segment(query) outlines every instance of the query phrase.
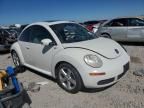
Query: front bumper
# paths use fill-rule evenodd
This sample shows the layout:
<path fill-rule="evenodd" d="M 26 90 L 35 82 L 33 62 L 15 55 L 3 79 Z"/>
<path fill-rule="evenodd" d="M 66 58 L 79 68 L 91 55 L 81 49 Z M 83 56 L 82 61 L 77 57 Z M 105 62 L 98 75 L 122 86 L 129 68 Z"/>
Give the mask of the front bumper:
<path fill-rule="evenodd" d="M 122 77 L 125 75 L 129 68 L 130 57 L 125 53 L 126 54 L 123 54 L 119 57 L 115 59 L 111 59 L 101 58 L 103 62 L 103 66 L 100 68 L 92 68 L 85 65 L 83 69 L 81 68 L 83 70 L 79 70 L 81 76 L 85 87 L 88 88 L 97 88 L 106 87 L 111 85 L 115 83 Z M 103 73 L 104 71 L 105 75 L 101 75 L 91 76 L 88 74 L 93 72 L 94 73 Z"/>
<path fill-rule="evenodd" d="M 129 68 L 129 62 L 123 66 L 123 72 L 120 74 L 114 77 L 107 79 L 102 80 L 97 82 L 97 85 L 102 85 L 109 84 L 115 82 L 121 78 L 121 77 L 125 75 Z"/>

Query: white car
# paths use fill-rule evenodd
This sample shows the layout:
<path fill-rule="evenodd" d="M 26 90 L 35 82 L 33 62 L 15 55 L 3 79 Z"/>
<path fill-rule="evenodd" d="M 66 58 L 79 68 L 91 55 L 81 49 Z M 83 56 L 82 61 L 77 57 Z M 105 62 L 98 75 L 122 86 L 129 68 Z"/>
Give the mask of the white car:
<path fill-rule="evenodd" d="M 111 85 L 115 83 L 128 71 L 129 67 L 130 58 L 126 51 L 116 42 L 110 39 L 103 38 L 101 37 L 99 38 L 94 35 L 86 30 L 85 28 L 80 25 L 73 22 L 67 21 L 56 21 L 54 22 L 40 22 L 31 24 L 26 27 L 22 32 L 19 37 L 18 42 L 14 43 L 11 48 L 11 53 L 13 61 L 16 66 L 23 65 L 30 68 L 45 74 L 53 77 L 57 79 L 58 84 L 65 90 L 71 93 L 76 93 L 81 90 L 83 86 L 87 88 L 98 88 L 105 87 Z"/>

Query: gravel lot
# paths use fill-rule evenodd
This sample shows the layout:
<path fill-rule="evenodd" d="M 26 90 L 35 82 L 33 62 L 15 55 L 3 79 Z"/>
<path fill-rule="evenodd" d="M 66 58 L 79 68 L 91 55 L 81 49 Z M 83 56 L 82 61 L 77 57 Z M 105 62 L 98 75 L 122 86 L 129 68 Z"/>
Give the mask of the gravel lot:
<path fill-rule="evenodd" d="M 32 102 L 31 107 L 34 108 L 144 108 L 144 77 L 141 77 L 133 75 L 133 72 L 140 69 L 144 69 L 144 46 L 126 45 L 125 46 L 125 47 L 131 57 L 130 71 L 116 84 L 107 89 L 100 91 L 95 90 L 91 91 L 90 90 L 86 92 L 82 91 L 76 94 L 71 94 L 66 92 L 59 87 L 55 81 L 54 81 L 50 78 L 44 75 L 40 75 L 37 73 L 33 71 L 28 70 L 25 72 L 18 75 L 19 80 L 25 85 L 26 85 L 31 82 L 37 82 L 46 81 L 49 83 L 46 85 L 44 85 L 40 87 L 40 91 L 38 92 L 32 92 L 28 91 L 29 95 L 31 98 Z M 9 65 L 13 65 L 11 58 L 9 53 L 7 54 L 0 54 L 0 68 L 5 68 Z"/>

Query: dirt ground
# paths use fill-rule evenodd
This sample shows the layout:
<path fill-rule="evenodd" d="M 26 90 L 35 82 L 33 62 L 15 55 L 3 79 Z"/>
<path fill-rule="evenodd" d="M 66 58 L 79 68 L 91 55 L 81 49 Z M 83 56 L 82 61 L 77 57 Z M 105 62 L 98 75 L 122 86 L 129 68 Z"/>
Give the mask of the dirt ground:
<path fill-rule="evenodd" d="M 17 76 L 20 81 L 25 85 L 31 82 L 37 82 L 46 81 L 49 83 L 46 85 L 44 85 L 40 87 L 40 91 L 38 92 L 32 92 L 28 91 L 28 93 L 32 101 L 31 107 L 34 108 L 144 108 L 144 77 L 141 77 L 133 75 L 133 72 L 140 69 L 144 69 L 144 46 L 126 45 L 125 46 L 125 47 L 131 57 L 131 61 L 130 68 L 129 72 L 117 83 L 109 88 L 102 91 L 98 91 L 96 90 L 90 91 L 90 90 L 86 92 L 82 91 L 76 94 L 71 94 L 66 92 L 59 87 L 55 81 L 54 81 L 50 78 L 44 75 L 40 75 L 33 71 L 29 70 L 25 71 L 27 72 L 22 73 Z M 5 68 L 9 65 L 13 65 L 10 55 L 11 54 L 0 54 L 0 68 Z"/>

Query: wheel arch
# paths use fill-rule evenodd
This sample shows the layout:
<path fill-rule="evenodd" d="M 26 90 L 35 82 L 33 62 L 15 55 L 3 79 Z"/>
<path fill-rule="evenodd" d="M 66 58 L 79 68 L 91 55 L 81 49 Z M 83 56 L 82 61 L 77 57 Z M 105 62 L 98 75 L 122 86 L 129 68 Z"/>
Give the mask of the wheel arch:
<path fill-rule="evenodd" d="M 10 50 L 11 55 L 13 51 L 15 51 L 19 57 L 20 60 L 22 64 L 24 64 L 24 60 L 20 47 L 18 43 L 17 42 L 13 44 Z"/>
<path fill-rule="evenodd" d="M 84 83 L 81 75 L 78 69 L 72 64 L 66 61 L 60 61 L 55 65 L 55 69 L 53 70 L 55 70 L 54 75 L 55 73 L 55 77 L 57 80 L 57 74 L 56 70 L 58 67 L 59 66 L 61 65 L 59 64 L 65 63 L 69 64 L 77 70 L 80 77 L 82 83 L 82 87 L 84 87 Z"/>
<path fill-rule="evenodd" d="M 83 76 L 81 74 L 82 68 L 79 67 L 82 67 L 81 62 L 76 60 L 78 59 L 69 55 L 60 55 L 62 54 L 59 55 L 53 59 L 52 66 L 52 74 L 54 75 L 52 75 L 55 79 L 56 77 L 56 68 L 62 63 L 67 63 L 73 66 L 78 72 L 81 77 Z"/>
<path fill-rule="evenodd" d="M 57 70 L 58 66 L 60 66 L 60 64 L 65 63 L 72 65 L 74 67 L 73 65 L 65 61 L 60 61 L 55 65 L 54 74 L 55 72 L 55 77 L 57 77 L 56 73 L 57 74 L 56 70 L 57 72 L 56 68 Z"/>
<path fill-rule="evenodd" d="M 85 79 L 84 79 L 87 74 L 86 70 L 90 67 L 84 62 L 84 57 L 85 55 L 90 53 L 92 54 L 93 52 L 88 51 L 90 50 L 75 48 L 67 48 L 63 50 L 58 53 L 54 56 L 51 64 L 51 69 L 52 75 L 55 79 L 56 78 L 55 73 L 56 75 L 55 71 L 56 72 L 55 70 L 57 66 L 58 66 L 62 63 L 68 63 L 72 65 L 74 67 L 75 67 L 81 77 L 83 83 L 85 84 L 86 80 L 85 82 Z"/>

